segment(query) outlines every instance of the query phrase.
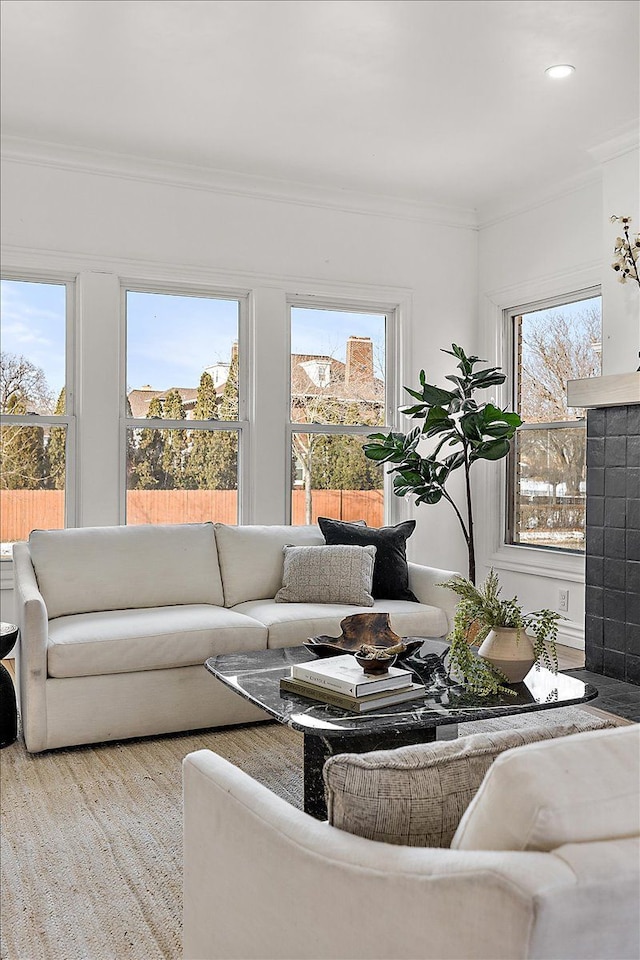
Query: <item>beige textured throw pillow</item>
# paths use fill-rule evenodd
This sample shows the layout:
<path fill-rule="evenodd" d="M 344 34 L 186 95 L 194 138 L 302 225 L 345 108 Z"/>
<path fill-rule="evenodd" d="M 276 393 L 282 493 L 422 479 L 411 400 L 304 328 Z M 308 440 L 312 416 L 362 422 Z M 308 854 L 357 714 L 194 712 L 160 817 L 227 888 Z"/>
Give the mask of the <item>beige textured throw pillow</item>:
<path fill-rule="evenodd" d="M 326 546 L 284 546 L 284 559 L 283 583 L 275 598 L 276 602 L 313 603 L 339 603 L 373 607 L 374 600 L 371 592 L 376 548 L 371 546 L 356 546 L 350 545 Z"/>
<path fill-rule="evenodd" d="M 323 768 L 329 821 L 335 827 L 369 839 L 395 844 L 430 847 L 448 847 L 464 812 L 471 801 L 496 757 L 503 751 L 526 744 L 608 726 L 609 722 L 584 712 L 584 719 L 560 725 L 517 729 L 471 735 L 458 740 L 421 744 L 362 754 L 341 754 L 329 759 Z"/>

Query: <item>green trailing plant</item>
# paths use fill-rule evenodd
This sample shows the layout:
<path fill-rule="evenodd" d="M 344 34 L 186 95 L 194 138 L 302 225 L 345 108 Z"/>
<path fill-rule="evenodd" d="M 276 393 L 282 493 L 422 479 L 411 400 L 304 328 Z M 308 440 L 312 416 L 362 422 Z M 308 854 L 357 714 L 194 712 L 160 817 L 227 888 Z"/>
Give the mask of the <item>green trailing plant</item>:
<path fill-rule="evenodd" d="M 482 696 L 489 696 L 504 692 L 514 693 L 506 684 L 506 678 L 494 667 L 475 653 L 469 639 L 473 635 L 473 644 L 479 646 L 492 629 L 504 627 L 517 629 L 516 643 L 523 632 L 528 632 L 532 642 L 536 666 L 543 665 L 556 674 L 558 669 L 556 644 L 559 620 L 564 619 L 560 613 L 545 609 L 524 614 L 516 596 L 509 599 L 502 599 L 498 576 L 491 570 L 484 584 L 478 587 L 468 579 L 458 575 L 439 585 L 451 590 L 458 595 L 459 600 L 454 617 L 453 629 L 449 636 L 448 668 L 451 676 L 460 678 L 464 686 L 472 693 Z"/>
<path fill-rule="evenodd" d="M 396 432 L 371 434 L 362 449 L 367 457 L 378 462 L 393 464 L 389 472 L 394 474 L 393 489 L 396 496 L 414 495 L 416 504 L 435 504 L 444 499 L 451 505 L 459 522 L 467 545 L 469 579 L 475 583 L 475 549 L 470 474 L 473 464 L 481 460 L 496 461 L 506 456 L 510 448 L 510 442 L 522 421 L 518 414 L 501 409 L 491 401 L 481 402 L 475 397 L 476 391 L 503 384 L 507 376 L 497 367 L 474 369 L 482 360 L 475 356 L 467 356 L 462 347 L 452 344 L 452 349 L 440 351 L 457 358 L 459 373 L 445 377 L 454 384 L 452 389 L 444 389 L 428 382 L 424 369 L 420 373 L 420 390 L 404 389 L 417 403 L 399 409 L 405 416 L 425 422 L 406 434 Z M 458 469 L 463 469 L 465 478 L 465 506 L 460 509 L 447 489 L 448 478 Z M 418 444 L 425 438 L 435 438 L 435 448 L 424 455 L 418 451 Z"/>

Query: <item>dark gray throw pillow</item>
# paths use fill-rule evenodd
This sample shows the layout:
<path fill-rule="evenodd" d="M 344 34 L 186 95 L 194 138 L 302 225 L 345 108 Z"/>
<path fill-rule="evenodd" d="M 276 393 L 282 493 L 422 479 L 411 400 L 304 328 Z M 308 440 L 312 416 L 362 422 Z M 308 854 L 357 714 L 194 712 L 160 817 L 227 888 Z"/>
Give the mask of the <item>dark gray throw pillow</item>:
<path fill-rule="evenodd" d="M 376 554 L 373 577 L 372 594 L 375 599 L 384 599 L 405 600 L 418 602 L 417 598 L 409 588 L 409 576 L 406 555 L 406 541 L 415 529 L 416 521 L 412 520 L 403 522 L 395 526 L 378 528 L 321 517 L 317 521 L 327 545 L 349 544 L 363 546 L 372 545 L 376 547 Z"/>

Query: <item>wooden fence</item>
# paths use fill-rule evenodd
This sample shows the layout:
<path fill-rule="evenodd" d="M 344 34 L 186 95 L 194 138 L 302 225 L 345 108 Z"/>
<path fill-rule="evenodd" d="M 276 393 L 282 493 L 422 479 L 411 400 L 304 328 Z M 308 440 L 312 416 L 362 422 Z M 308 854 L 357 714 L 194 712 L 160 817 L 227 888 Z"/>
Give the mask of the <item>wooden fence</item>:
<path fill-rule="evenodd" d="M 64 490 L 0 490 L 0 541 L 9 543 L 27 539 L 30 531 L 34 529 L 58 529 L 64 527 Z"/>
<path fill-rule="evenodd" d="M 150 524 L 213 521 L 231 524 L 237 523 L 237 492 L 232 490 L 205 491 L 201 490 L 132 490 L 127 492 L 127 523 L 132 524 Z M 0 490 L 0 541 L 8 543 L 27 539 L 31 529 L 61 529 L 64 525 L 64 491 L 52 490 Z M 384 522 L 383 494 L 381 490 L 355 491 L 318 490 L 313 492 L 312 523 L 321 515 L 344 520 L 365 520 L 369 526 L 381 526 Z M 293 493 L 292 522 L 297 525 L 305 523 L 305 492 L 296 489 Z"/>

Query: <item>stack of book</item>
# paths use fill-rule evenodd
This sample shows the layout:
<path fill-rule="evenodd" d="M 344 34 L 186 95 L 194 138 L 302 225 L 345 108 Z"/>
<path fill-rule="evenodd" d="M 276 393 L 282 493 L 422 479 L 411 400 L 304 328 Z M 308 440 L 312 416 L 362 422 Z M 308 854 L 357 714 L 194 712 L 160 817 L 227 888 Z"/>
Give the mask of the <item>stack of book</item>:
<path fill-rule="evenodd" d="M 370 711 L 419 698 L 425 694 L 425 686 L 415 683 L 410 670 L 392 666 L 387 673 L 378 676 L 365 674 L 353 655 L 349 654 L 298 664 L 291 666 L 291 676 L 280 680 L 280 691 L 299 694 L 305 697 L 358 713 Z"/>

